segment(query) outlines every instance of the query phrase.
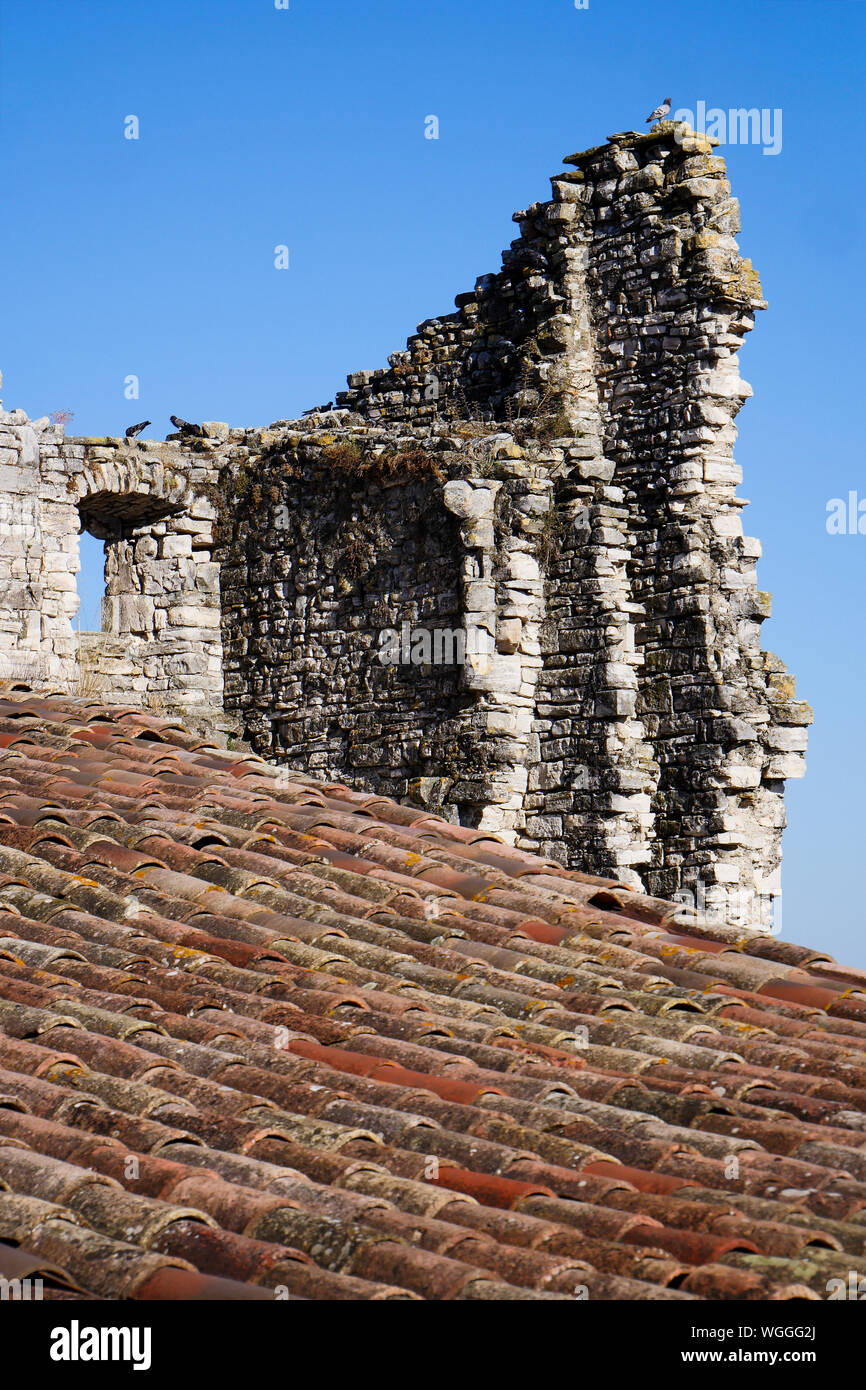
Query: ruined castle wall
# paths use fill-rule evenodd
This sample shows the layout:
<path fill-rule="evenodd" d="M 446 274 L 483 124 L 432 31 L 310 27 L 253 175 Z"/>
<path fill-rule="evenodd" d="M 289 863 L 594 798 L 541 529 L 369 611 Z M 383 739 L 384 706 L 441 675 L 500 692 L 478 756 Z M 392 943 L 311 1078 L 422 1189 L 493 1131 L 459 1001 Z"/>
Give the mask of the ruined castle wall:
<path fill-rule="evenodd" d="M 774 661 L 760 650 L 760 625 L 769 613 L 769 599 L 757 589 L 755 565 L 760 545 L 743 535 L 736 489 L 742 474 L 733 459 L 734 419 L 751 388 L 739 376 L 737 352 L 764 301 L 751 263 L 741 260 L 733 234 L 739 230 L 739 209 L 710 141 L 669 130 L 666 135 L 626 140 L 573 159 L 584 219 L 591 232 L 587 279 L 606 455 L 629 513 L 631 594 L 636 604 L 638 711 L 661 770 L 651 805 L 664 824 L 643 880 L 660 895 L 703 881 L 706 901 L 723 903 L 735 890 L 750 894 L 767 877 L 784 820 L 779 775 L 800 775 L 805 709 L 768 691 L 767 674 Z M 784 763 L 776 753 L 780 746 L 791 754 Z"/>
<path fill-rule="evenodd" d="M 638 875 L 654 892 L 669 894 L 701 883 L 704 903 L 724 907 L 732 895 L 771 892 L 784 818 L 783 779 L 801 775 L 808 707 L 792 699 L 792 685 L 780 662 L 760 648 L 760 625 L 769 614 L 769 598 L 757 589 L 755 566 L 761 546 L 741 531 L 734 418 L 751 389 L 739 376 L 737 352 L 763 301 L 757 276 L 737 250 L 738 206 L 710 140 L 667 123 L 646 136 L 613 136 L 607 145 L 566 160 L 575 170 L 553 178 L 553 199 L 514 215 L 522 230 L 498 275 L 481 277 L 473 301 L 457 298 L 463 337 L 448 339 L 448 373 L 466 412 L 519 424 L 528 404 L 571 435 L 565 478 L 557 481 L 542 630 L 543 668 L 536 681 L 537 706 L 527 749 L 530 779 L 517 822 L 522 841 L 595 870 Z M 429 323 L 385 373 L 367 375 L 341 400 L 377 418 L 419 422 L 432 415 L 409 368 L 440 342 Z M 513 322 L 527 322 L 515 285 L 531 297 L 533 329 L 522 336 L 512 371 L 488 380 L 476 376 L 479 350 L 486 351 L 485 323 L 496 322 L 508 350 L 514 343 Z M 447 391 L 439 414 L 448 419 L 454 406 Z"/>
<path fill-rule="evenodd" d="M 215 508 L 207 493 L 213 475 L 213 460 L 190 461 L 176 444 L 145 444 L 137 441 L 65 439 L 62 425 L 52 426 L 47 419 L 30 422 L 22 411 L 0 412 L 0 445 L 7 460 L 0 475 L 3 505 L 0 534 L 0 678 L 50 684 L 99 696 L 110 703 L 144 702 L 183 707 L 222 701 L 221 619 L 218 566 L 213 557 Z M 78 633 L 79 536 L 83 527 L 105 542 L 106 562 L 101 634 Z"/>
<path fill-rule="evenodd" d="M 384 371 L 354 373 L 336 411 L 251 431 L 205 425 L 202 437 L 166 441 L 64 440 L 62 430 L 12 411 L 0 417 L 0 492 L 19 533 L 0 537 L 0 657 L 38 664 L 45 679 L 75 681 L 83 659 L 100 690 L 166 707 L 226 704 L 264 756 L 427 807 L 578 867 L 755 921 L 767 913 L 780 857 L 784 779 L 802 774 L 808 711 L 781 663 L 759 645 L 770 599 L 756 588 L 757 542 L 742 535 L 734 420 L 748 392 L 736 356 L 763 298 L 755 272 L 737 251 L 738 209 L 711 140 L 665 122 L 648 135 L 624 134 L 569 160 L 552 181 L 552 197 L 514 215 L 520 231 L 498 270 L 457 299 L 457 312 L 425 322 Z M 75 583 L 80 523 L 107 542 L 104 633 L 78 644 Z M 397 661 L 380 660 L 385 632 L 397 632 Z"/>

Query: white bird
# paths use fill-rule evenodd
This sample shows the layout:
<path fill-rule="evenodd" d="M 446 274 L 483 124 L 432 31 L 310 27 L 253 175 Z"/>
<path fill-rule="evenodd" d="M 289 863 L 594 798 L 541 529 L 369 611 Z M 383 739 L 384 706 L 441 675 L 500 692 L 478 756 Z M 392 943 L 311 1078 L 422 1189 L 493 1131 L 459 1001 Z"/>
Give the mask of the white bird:
<path fill-rule="evenodd" d="M 648 118 L 646 118 L 646 123 L 650 123 L 662 120 L 666 118 L 670 111 L 672 102 L 672 98 L 668 96 L 664 98 L 663 103 L 655 108 Z"/>

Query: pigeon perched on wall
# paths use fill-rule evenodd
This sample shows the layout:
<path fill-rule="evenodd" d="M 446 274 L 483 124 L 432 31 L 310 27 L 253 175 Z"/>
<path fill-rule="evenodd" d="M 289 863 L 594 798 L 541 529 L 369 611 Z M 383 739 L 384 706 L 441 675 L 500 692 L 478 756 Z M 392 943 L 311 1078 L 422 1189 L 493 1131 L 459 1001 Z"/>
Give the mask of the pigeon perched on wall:
<path fill-rule="evenodd" d="M 125 437 L 128 439 L 136 438 L 143 430 L 151 424 L 150 419 L 128 427 L 125 432 Z"/>
<path fill-rule="evenodd" d="M 333 409 L 333 401 L 329 401 L 329 402 L 321 406 L 309 409 L 303 412 L 304 417 L 322 413 L 325 413 Z"/>
<path fill-rule="evenodd" d="M 190 423 L 174 415 L 170 415 L 170 421 L 181 434 L 190 437 L 204 437 L 204 431 L 200 425 Z"/>
<path fill-rule="evenodd" d="M 648 118 L 646 118 L 646 123 L 651 123 L 655 121 L 660 121 L 666 118 L 670 112 L 672 101 L 672 97 L 665 97 L 663 103 L 655 108 Z"/>

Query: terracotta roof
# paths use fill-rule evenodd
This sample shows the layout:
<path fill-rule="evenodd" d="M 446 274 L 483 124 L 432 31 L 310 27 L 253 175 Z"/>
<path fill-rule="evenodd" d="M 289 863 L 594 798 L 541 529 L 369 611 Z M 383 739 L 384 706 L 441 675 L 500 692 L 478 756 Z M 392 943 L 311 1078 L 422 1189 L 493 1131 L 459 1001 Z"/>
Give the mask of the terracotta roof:
<path fill-rule="evenodd" d="M 825 1297 L 828 1281 L 866 1268 L 866 971 L 841 967 L 824 953 L 694 918 L 615 882 L 590 878 L 414 809 L 224 751 L 167 720 L 70 698 L 0 695 L 0 1274 L 44 1272 L 46 1298 L 387 1299 L 780 1299 Z"/>

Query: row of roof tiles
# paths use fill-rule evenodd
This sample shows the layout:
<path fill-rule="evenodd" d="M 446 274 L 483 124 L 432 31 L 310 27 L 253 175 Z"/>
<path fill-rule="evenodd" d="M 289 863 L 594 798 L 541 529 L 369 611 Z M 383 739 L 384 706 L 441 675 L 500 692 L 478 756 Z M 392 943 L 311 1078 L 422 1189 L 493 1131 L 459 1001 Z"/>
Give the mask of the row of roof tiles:
<path fill-rule="evenodd" d="M 866 974 L 817 951 L 684 914 L 681 908 L 509 847 L 488 834 L 216 747 L 167 720 L 76 700 L 27 695 L 0 697 L 0 1276 L 17 1267 L 44 1271 L 49 1298 L 818 1299 L 831 1279 L 866 1272 Z"/>

